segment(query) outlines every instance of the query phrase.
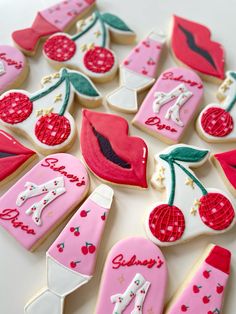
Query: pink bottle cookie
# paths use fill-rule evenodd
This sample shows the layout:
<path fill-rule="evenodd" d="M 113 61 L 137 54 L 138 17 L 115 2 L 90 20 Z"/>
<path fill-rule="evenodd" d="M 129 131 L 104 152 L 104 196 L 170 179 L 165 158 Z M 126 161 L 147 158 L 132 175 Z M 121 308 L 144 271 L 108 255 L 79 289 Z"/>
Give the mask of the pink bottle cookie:
<path fill-rule="evenodd" d="M 115 110 L 131 113 L 137 112 L 138 108 L 138 101 L 137 97 L 138 92 L 148 89 L 155 81 L 156 76 L 161 54 L 165 41 L 165 36 L 159 32 L 153 31 L 135 47 L 132 50 L 122 63 L 120 67 L 120 87 L 114 91 L 109 94 L 106 98 L 109 105 Z"/>
<path fill-rule="evenodd" d="M 62 153 L 47 156 L 37 164 L 14 185 L 0 198 L 0 225 L 6 229 L 24 248 L 32 251 L 45 239 L 47 235 L 55 229 L 71 212 L 83 199 L 87 194 L 89 187 L 89 178 L 86 169 L 79 159 L 71 155 Z"/>
<path fill-rule="evenodd" d="M 182 68 L 171 68 L 162 73 L 144 100 L 139 111 L 132 122 L 135 126 L 165 142 L 171 144 L 180 142 L 185 132 L 196 113 L 199 107 L 203 94 L 203 85 L 201 80 L 196 73 L 190 70 Z"/>
<path fill-rule="evenodd" d="M 109 13 L 101 13 L 97 11 L 84 20 L 80 20 L 77 24 L 78 28 L 78 33 L 72 36 L 65 33 L 59 33 L 52 36 L 45 42 L 43 49 L 44 55 L 51 64 L 57 68 L 65 66 L 70 68 L 79 69 L 95 81 L 104 82 L 112 79 L 116 73 L 118 65 L 117 58 L 113 51 L 109 49 L 110 38 L 115 42 L 124 44 L 128 44 L 134 41 L 135 37 L 135 33 L 118 17 Z"/>
<path fill-rule="evenodd" d="M 11 46 L 5 45 L 0 45 L 0 94 L 9 89 L 15 87 L 17 87 L 23 83 L 26 78 L 28 74 L 28 65 L 26 60 L 23 54 L 16 48 Z"/>
<path fill-rule="evenodd" d="M 59 314 L 63 313 L 63 306 L 65 296 L 87 283 L 92 277 L 94 273 L 99 246 L 111 205 L 113 197 L 113 190 L 109 187 L 105 185 L 99 185 L 93 192 L 73 216 L 59 236 L 48 250 L 46 255 L 47 259 L 47 288 L 42 291 L 25 306 L 25 314 L 43 314 L 50 313 Z"/>
<path fill-rule="evenodd" d="M 208 247 L 202 258 L 197 263 L 187 278 L 177 291 L 173 298 L 168 305 L 165 314 L 184 314 L 182 313 L 197 314 L 203 313 L 210 314 L 221 314 L 224 296 L 230 272 L 231 253 L 225 248 L 211 244 Z"/>
<path fill-rule="evenodd" d="M 219 88 L 217 95 L 217 98 L 223 103 L 219 104 L 210 104 L 205 107 L 200 114 L 197 121 L 196 126 L 197 130 L 199 134 L 205 141 L 214 143 L 231 142 L 236 142 L 235 129 L 236 109 L 235 105 L 236 101 L 236 72 L 232 71 L 228 71 L 226 74 L 226 78 Z"/>
<path fill-rule="evenodd" d="M 148 237 L 155 243 L 160 246 L 168 246 L 180 243 L 186 241 L 203 234 L 209 235 L 212 234 L 220 234 L 229 230 L 233 227 L 236 222 L 234 204 L 227 194 L 220 190 L 213 188 L 206 188 L 190 168 L 197 168 L 204 164 L 209 158 L 209 151 L 192 146 L 181 144 L 177 144 L 169 147 L 155 156 L 156 168 L 152 178 L 152 183 L 154 187 L 162 191 L 166 190 L 166 201 L 157 204 L 148 214 L 145 220 L 145 229 Z"/>
<path fill-rule="evenodd" d="M 152 242 L 146 239 L 137 237 L 133 237 L 120 241 L 113 247 L 108 255 L 104 268 L 98 300 L 95 312 L 97 314 L 111 313 L 112 314 L 141 314 L 143 313 L 158 314 L 162 313 L 165 297 L 165 293 L 167 282 L 167 267 L 165 259 L 159 248 L 155 246 Z"/>
<path fill-rule="evenodd" d="M 71 146 L 75 138 L 76 130 L 74 119 L 70 113 L 72 110 L 72 105 L 75 101 L 75 96 L 79 97 L 79 102 L 86 107 L 94 107 L 101 104 L 102 98 L 94 85 L 84 74 L 63 68 L 58 72 L 43 78 L 42 81 L 43 88 L 33 93 L 22 90 L 11 90 L 0 96 L 0 120 L 7 127 L 28 137 L 37 148 L 44 154 L 53 153 L 63 151 L 63 152 Z"/>
<path fill-rule="evenodd" d="M 31 27 L 24 29 L 15 31 L 12 33 L 12 37 L 15 43 L 25 54 L 30 55 L 34 55 L 37 49 L 40 40 L 48 36 L 61 31 L 65 31 L 69 29 L 73 24 L 77 20 L 89 11 L 95 4 L 95 0 L 65 0 L 48 8 L 38 12 Z"/>

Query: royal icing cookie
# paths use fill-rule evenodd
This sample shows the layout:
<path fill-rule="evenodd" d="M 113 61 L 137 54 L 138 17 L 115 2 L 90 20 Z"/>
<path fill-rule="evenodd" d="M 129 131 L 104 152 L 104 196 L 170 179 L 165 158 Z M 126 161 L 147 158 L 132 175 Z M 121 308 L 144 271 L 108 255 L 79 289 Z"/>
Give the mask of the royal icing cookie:
<path fill-rule="evenodd" d="M 218 43 L 211 40 L 211 33 L 209 29 L 203 25 L 181 18 L 177 16 L 173 16 L 172 29 L 170 44 L 173 54 L 177 61 L 191 68 L 199 73 L 203 78 L 218 81 L 224 79 L 224 63 L 225 65 L 224 56 L 224 50 L 221 44 Z"/>
<path fill-rule="evenodd" d="M 110 114 L 88 111 L 90 110 L 83 110 L 83 116 L 81 133 L 80 137 L 81 149 L 84 160 L 90 169 L 95 175 L 104 180 L 115 184 L 147 188 L 146 172 L 148 149 L 144 141 L 140 138 L 136 137 L 132 137 L 128 135 L 128 122 L 123 118 L 119 116 Z"/>
<path fill-rule="evenodd" d="M 59 67 L 66 66 L 72 68 L 79 69 L 95 81 L 104 82 L 112 79 L 116 73 L 118 65 L 117 57 L 113 51 L 109 49 L 110 35 L 111 33 L 111 38 L 114 42 L 126 44 L 132 42 L 135 38 L 135 33 L 118 17 L 109 13 L 101 13 L 97 11 L 84 20 L 80 20 L 77 24 L 78 29 L 78 33 L 72 36 L 65 33 L 56 34 L 50 37 L 45 43 L 43 49 L 44 55 L 49 62 L 54 66 Z"/>
<path fill-rule="evenodd" d="M 11 90 L 0 96 L 0 120 L 6 126 L 15 131 L 19 132 L 29 138 L 36 147 L 43 153 L 47 154 L 52 152 L 65 151 L 72 144 L 75 137 L 76 129 L 74 119 L 70 113 L 75 94 L 77 95 L 81 104 L 87 107 L 93 107 L 101 104 L 102 98 L 100 94 L 92 82 L 84 75 L 76 71 L 72 71 L 64 68 L 57 72 L 42 79 L 43 88 L 31 94 L 23 90 Z"/>
<path fill-rule="evenodd" d="M 28 148 L 24 146 L 13 137 L 11 135 L 0 129 L 0 185 L 4 184 L 14 176 L 14 177 L 36 157 L 36 153 Z"/>
<path fill-rule="evenodd" d="M 204 164 L 209 159 L 209 151 L 192 146 L 180 144 L 171 146 L 155 156 L 156 168 L 152 178 L 152 184 L 159 190 L 166 190 L 167 202 L 157 204 L 150 212 L 147 217 L 145 223 L 145 229 L 148 237 L 155 243 L 161 246 L 167 246 L 176 244 L 185 241 L 202 234 L 218 234 L 228 231 L 235 223 L 235 211 L 232 202 L 225 193 L 217 189 L 209 188 L 206 189 L 190 168 L 195 168 Z"/>
<path fill-rule="evenodd" d="M 120 241 L 113 247 L 108 255 L 104 268 L 98 301 L 95 313 L 100 314 L 108 313 L 113 314 L 140 314 L 144 313 L 151 314 L 161 314 L 163 309 L 167 279 L 167 267 L 165 259 L 160 249 L 149 240 L 139 237 L 133 237 Z"/>
<path fill-rule="evenodd" d="M 203 83 L 196 73 L 188 69 L 182 68 L 171 68 L 162 73 L 144 100 L 132 123 L 139 128 L 148 133 L 169 144 L 177 143 L 181 141 L 185 131 L 195 115 L 203 95 Z"/>
<path fill-rule="evenodd" d="M 224 248 L 211 244 L 207 249 L 203 256 L 197 263 L 183 284 L 179 288 L 167 307 L 165 314 L 181 314 L 185 313 L 194 314 L 198 313 L 217 314 L 221 314 L 224 296 L 230 272 L 231 252 Z"/>
<path fill-rule="evenodd" d="M 25 29 L 14 31 L 12 34 L 12 38 L 17 46 L 27 55 L 33 55 L 35 54 L 40 40 L 46 37 L 55 33 L 67 30 L 73 25 L 73 23 L 90 10 L 95 4 L 95 0 L 65 0 L 67 1 L 62 1 L 48 8 L 38 12 L 31 27 Z"/>
<path fill-rule="evenodd" d="M 28 65 L 26 60 L 23 54 L 16 48 L 11 46 L 5 45 L 0 45 L 0 94 L 9 89 L 15 87 L 17 87 L 23 83 L 26 78 L 28 74 Z"/>
<path fill-rule="evenodd" d="M 34 250 L 44 239 L 48 234 L 60 224 L 83 199 L 86 195 L 89 187 L 89 178 L 86 169 L 79 159 L 71 155 L 62 153 L 47 156 L 37 164 L 14 185 L 0 198 L 0 225 L 4 228 L 24 247 L 28 250 Z"/>
<path fill-rule="evenodd" d="M 136 46 L 133 48 L 129 55 L 125 58 L 120 67 L 120 87 L 114 91 L 107 95 L 107 101 L 110 106 L 115 110 L 131 113 L 137 112 L 138 108 L 138 92 L 142 91 L 150 87 L 155 81 L 161 53 L 165 42 L 165 36 L 159 32 L 153 31 L 144 39 Z"/>
<path fill-rule="evenodd" d="M 113 198 L 113 190 L 106 185 L 99 185 L 93 192 L 73 216 L 59 236 L 48 250 L 46 255 L 47 259 L 47 288 L 43 290 L 25 306 L 25 314 L 44 314 L 49 313 L 58 314 L 63 313 L 63 306 L 65 296 L 71 293 L 75 290 L 88 282 L 93 276 L 95 268 L 97 255 L 101 239 Z"/>
<path fill-rule="evenodd" d="M 229 142 L 236 141 L 236 138 L 234 130 L 234 125 L 236 117 L 236 110 L 235 106 L 236 98 L 236 72 L 232 71 L 227 71 L 226 78 L 219 88 L 217 95 L 218 99 L 222 102 L 219 104 L 215 103 L 207 105 L 200 114 L 196 126 L 197 130 L 199 134 L 205 141 L 210 142 Z"/>

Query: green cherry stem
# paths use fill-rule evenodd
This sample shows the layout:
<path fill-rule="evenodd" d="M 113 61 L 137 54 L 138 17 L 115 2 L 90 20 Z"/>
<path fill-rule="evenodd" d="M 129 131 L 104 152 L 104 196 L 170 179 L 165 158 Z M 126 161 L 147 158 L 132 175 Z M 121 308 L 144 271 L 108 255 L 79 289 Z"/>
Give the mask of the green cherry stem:
<path fill-rule="evenodd" d="M 63 116 L 65 112 L 69 101 L 70 95 L 70 90 L 71 90 L 69 77 L 67 75 L 66 78 L 66 82 L 65 82 L 66 84 L 65 91 L 66 89 L 64 101 L 59 113 L 60 116 Z"/>
<path fill-rule="evenodd" d="M 235 94 L 233 98 L 228 105 L 225 110 L 228 112 L 230 112 L 234 106 L 236 102 L 236 96 Z M 236 73 L 234 72 L 230 72 L 230 75 L 233 80 L 236 81 Z"/>
<path fill-rule="evenodd" d="M 174 165 L 172 161 L 167 162 L 169 163 L 171 176 L 171 191 L 168 202 L 168 205 L 173 206 L 175 194 L 176 178 L 175 172 Z"/>

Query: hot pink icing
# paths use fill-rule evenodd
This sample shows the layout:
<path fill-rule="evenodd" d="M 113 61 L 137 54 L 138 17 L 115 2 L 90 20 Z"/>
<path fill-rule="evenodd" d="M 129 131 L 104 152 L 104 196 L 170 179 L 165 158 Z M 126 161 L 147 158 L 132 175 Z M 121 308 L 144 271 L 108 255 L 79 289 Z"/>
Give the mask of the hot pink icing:
<path fill-rule="evenodd" d="M 65 216 L 79 203 L 86 194 L 89 186 L 89 178 L 86 169 L 79 159 L 69 154 L 61 154 L 48 155 L 35 166 L 1 197 L 0 202 L 0 225 L 6 229 L 11 235 L 27 249 L 30 249 L 53 228 Z M 26 182 L 31 182 L 38 185 L 42 184 L 58 177 L 63 177 L 65 186 L 65 193 L 61 195 L 45 207 L 42 213 L 42 226 L 37 226 L 33 220 L 32 215 L 28 215 L 24 212 L 31 207 L 35 203 L 39 202 L 46 194 L 42 194 L 28 199 L 20 206 L 16 206 L 16 200 L 19 194 L 24 191 Z M 9 219 L 17 214 L 19 213 L 16 222 L 23 222 L 17 227 L 13 226 L 14 221 Z M 54 165 L 54 171 L 49 167 Z"/>
<path fill-rule="evenodd" d="M 150 284 L 143 306 L 143 313 L 162 313 L 165 295 L 165 291 L 167 282 L 167 266 L 163 255 L 157 246 L 156 246 L 150 241 L 144 238 L 135 237 L 123 240 L 117 243 L 111 250 L 107 258 L 103 274 L 96 312 L 96 314 L 113 313 L 114 305 L 110 299 L 112 295 L 121 294 L 125 291 L 137 273 L 141 274 Z M 130 314 L 134 307 L 134 300 L 124 310 L 123 314 Z M 120 266 L 124 260 L 125 262 L 125 266 Z"/>
<path fill-rule="evenodd" d="M 175 143 L 179 142 L 186 128 L 192 119 L 200 103 L 203 93 L 203 85 L 201 80 L 196 73 L 187 69 L 178 67 L 180 68 L 171 68 L 163 72 L 144 100 L 139 111 L 136 115 L 133 122 L 150 132 L 154 135 L 160 136 L 168 139 Z M 180 110 L 180 118 L 185 126 L 180 126 L 170 119 L 166 120 L 165 116 L 168 109 L 173 106 L 176 101 L 176 97 L 174 100 L 167 103 L 161 107 L 159 113 L 154 113 L 153 108 L 153 103 L 155 100 L 155 92 L 161 92 L 168 93 L 182 83 L 183 83 L 189 91 L 193 94 L 191 98 L 187 100 L 187 101 Z M 148 122 L 154 125 L 147 125 Z"/>

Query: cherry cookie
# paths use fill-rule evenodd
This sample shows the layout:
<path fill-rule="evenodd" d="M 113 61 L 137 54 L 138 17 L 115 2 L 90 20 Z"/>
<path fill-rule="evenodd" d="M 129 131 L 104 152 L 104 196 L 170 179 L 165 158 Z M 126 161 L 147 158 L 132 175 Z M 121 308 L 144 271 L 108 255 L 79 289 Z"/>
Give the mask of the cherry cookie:
<path fill-rule="evenodd" d="M 216 245 L 211 244 L 207 248 L 203 255 L 197 263 L 187 278 L 177 291 L 168 305 L 164 314 L 181 314 L 185 313 L 194 314 L 198 313 L 215 314 L 221 314 L 225 291 L 230 273 L 231 252 L 224 248 Z"/>
<path fill-rule="evenodd" d="M 236 115 L 236 110 L 235 106 L 236 100 L 236 72 L 232 71 L 228 71 L 226 74 L 226 78 L 219 88 L 217 95 L 217 98 L 223 103 L 219 104 L 210 104 L 206 106 L 200 114 L 196 124 L 196 127 L 199 134 L 205 141 L 218 143 L 223 142 L 232 142 L 236 141 L 236 138 L 234 130 L 234 126 Z"/>
<path fill-rule="evenodd" d="M 64 66 L 81 70 L 83 72 L 95 81 L 104 82 L 112 79 L 116 73 L 118 65 L 117 58 L 112 50 L 109 49 L 110 35 L 112 40 L 117 43 L 128 44 L 133 42 L 135 38 L 135 33 L 118 17 L 109 13 L 100 13 L 97 11 L 84 20 L 80 20 L 77 24 L 78 29 L 78 33 L 72 36 L 65 33 L 59 33 L 52 36 L 45 42 L 43 49 L 44 55 L 51 64 L 57 68 Z"/>
<path fill-rule="evenodd" d="M 32 251 L 45 239 L 47 235 L 55 229 L 85 197 L 89 188 L 89 178 L 86 169 L 79 159 L 71 155 L 61 153 L 47 156 L 37 164 L 3 195 L 0 200 L 0 225 L 4 228 L 25 248 Z"/>
<path fill-rule="evenodd" d="M 7 127 L 28 137 L 33 143 L 42 153 L 47 154 L 53 152 L 64 151 L 70 147 L 75 137 L 76 130 L 74 120 L 70 113 L 72 105 L 75 99 L 74 94 L 77 95 L 81 104 L 87 107 L 94 107 L 101 104 L 102 98 L 93 83 L 84 75 L 76 71 L 72 71 L 64 68 L 58 72 L 42 79 L 43 88 L 38 91 L 31 94 L 23 90 L 11 90 L 0 96 L 0 119 Z"/>
<path fill-rule="evenodd" d="M 166 189 L 167 203 L 159 203 L 148 215 L 145 222 L 145 227 L 147 235 L 153 242 L 161 246 L 167 246 L 177 244 L 203 234 L 218 234 L 228 231 L 235 223 L 235 211 L 232 202 L 225 193 L 217 189 L 206 189 L 200 181 L 190 169 L 203 165 L 209 159 L 209 151 L 190 146 L 181 144 L 171 146 L 155 156 L 155 160 L 157 164 L 152 180 L 153 185 L 158 189 L 162 190 Z"/>
<path fill-rule="evenodd" d="M 100 314 L 108 313 L 115 314 L 140 314 L 144 313 L 157 314 L 162 314 L 167 283 L 167 267 L 165 259 L 160 249 L 149 240 L 139 237 L 134 237 L 119 241 L 113 248 L 108 255 L 104 268 L 97 305 L 95 313 Z"/>
<path fill-rule="evenodd" d="M 46 254 L 47 262 L 47 288 L 44 289 L 25 306 L 25 314 L 44 314 L 48 313 L 59 314 L 63 313 L 64 297 L 71 293 L 92 279 L 95 269 L 97 256 L 102 236 L 113 198 L 113 190 L 109 187 L 105 185 L 99 185 L 87 199 L 70 220 L 59 236 L 51 246 Z"/>

